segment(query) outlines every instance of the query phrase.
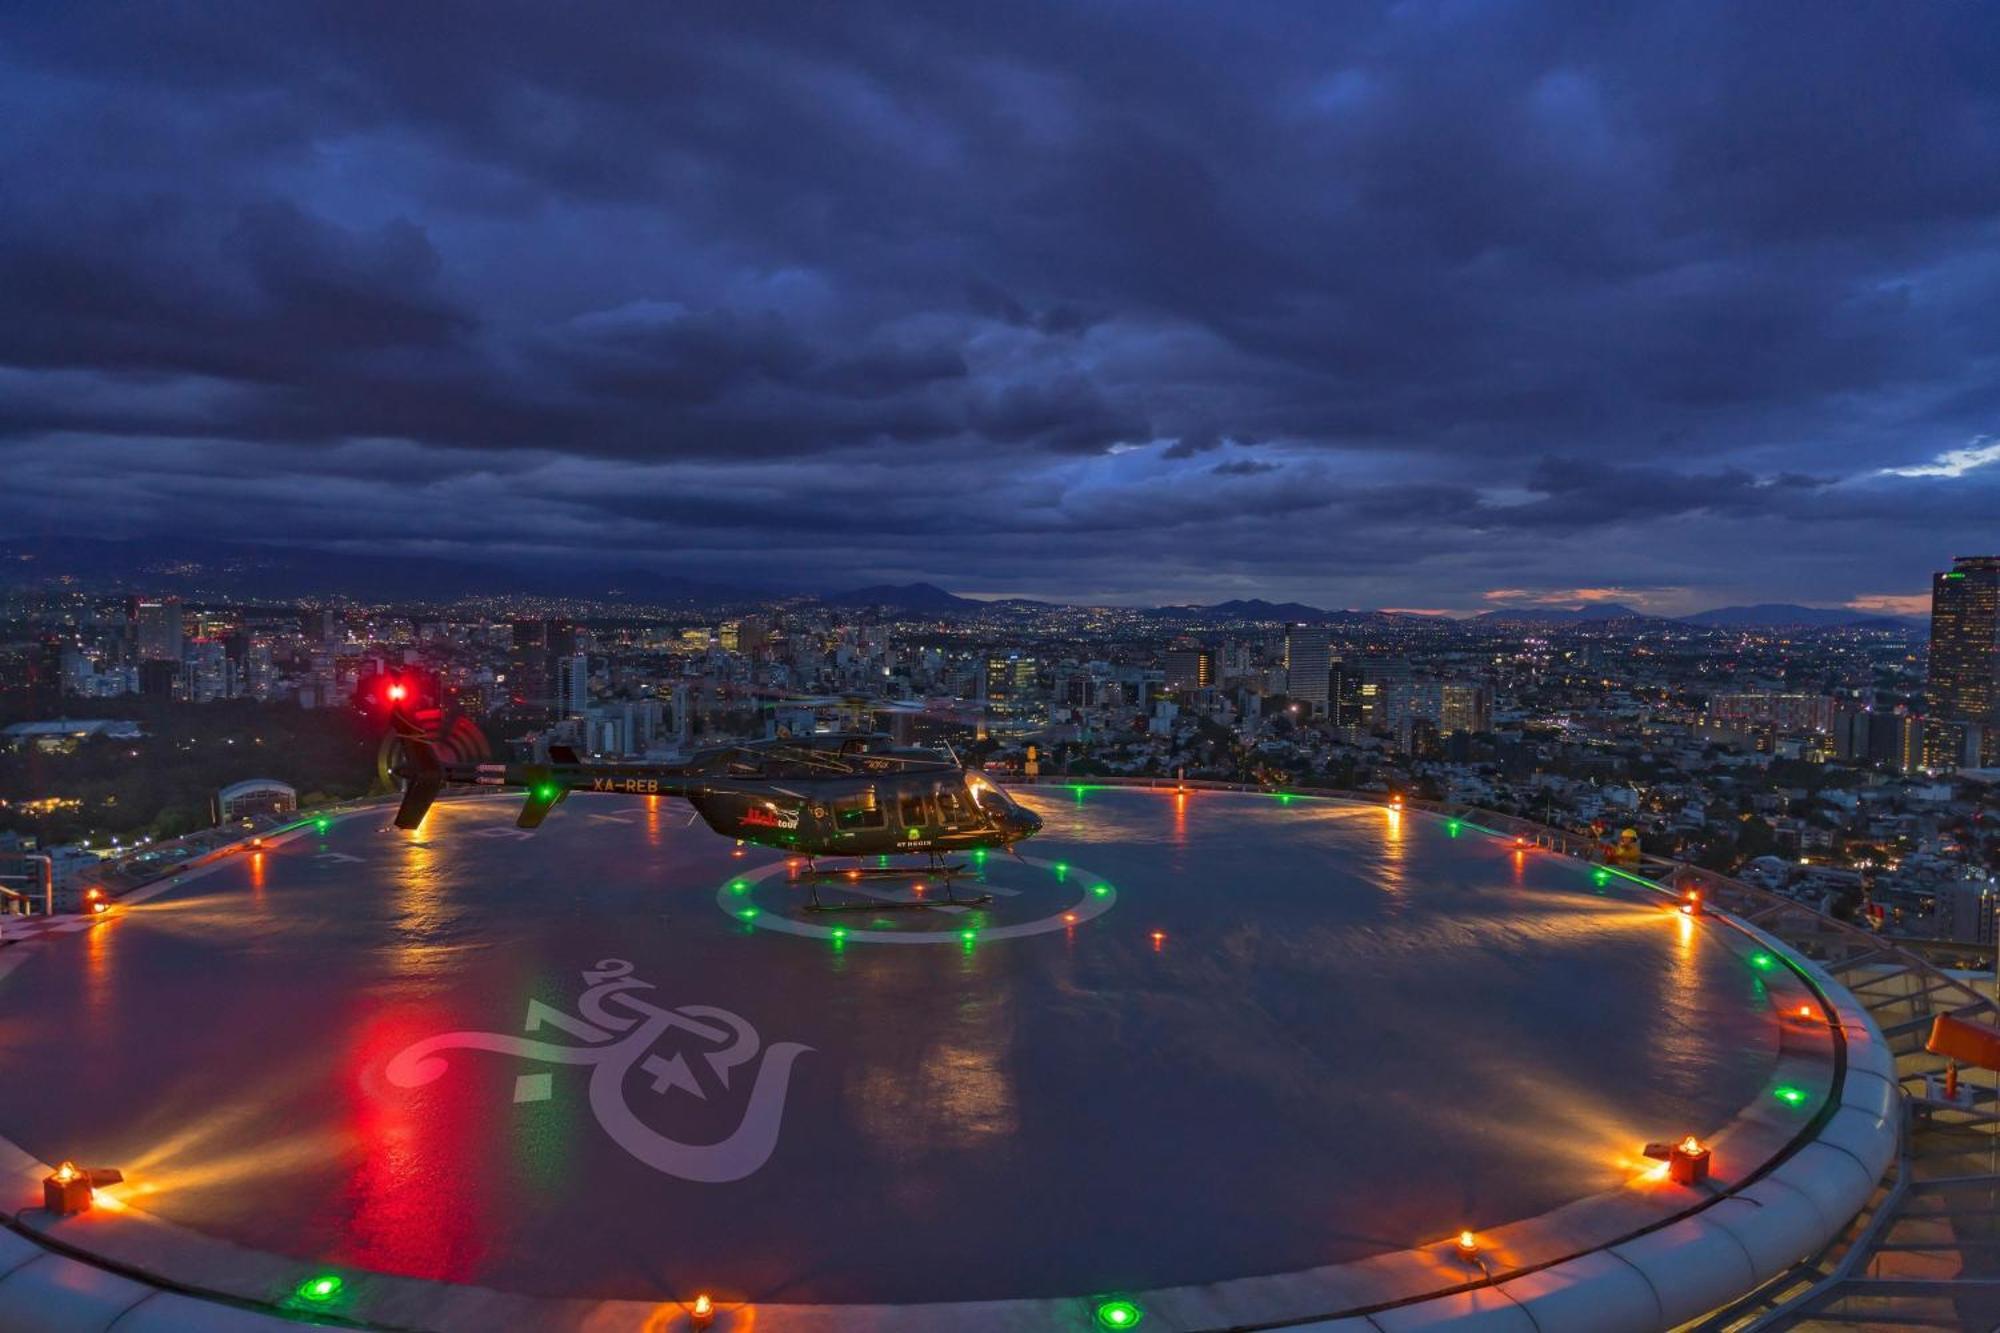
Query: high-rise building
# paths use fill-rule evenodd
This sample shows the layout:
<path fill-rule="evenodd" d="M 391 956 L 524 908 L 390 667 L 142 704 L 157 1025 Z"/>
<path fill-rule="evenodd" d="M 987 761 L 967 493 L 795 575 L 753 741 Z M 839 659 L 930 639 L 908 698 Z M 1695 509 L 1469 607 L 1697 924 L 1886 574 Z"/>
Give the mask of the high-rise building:
<path fill-rule="evenodd" d="M 988 655 L 985 665 L 983 685 L 986 700 L 990 703 L 1002 704 L 1017 703 L 1027 698 L 1033 692 L 1037 665 L 1034 658 L 1015 653 L 996 653 Z"/>
<path fill-rule="evenodd" d="M 204 638 L 195 640 L 187 646 L 183 672 L 187 695 L 193 702 L 204 703 L 234 697 L 238 692 L 239 676 L 234 663 L 229 659 L 225 645 L 219 640 Z"/>
<path fill-rule="evenodd" d="M 1414 682 L 1410 662 L 1403 657 L 1377 657 L 1364 659 L 1359 665 L 1357 693 L 1360 713 L 1359 724 L 1373 731 L 1396 731 L 1412 713 L 1414 702 Z"/>
<path fill-rule="evenodd" d="M 154 659 L 140 662 L 138 671 L 139 693 L 145 696 L 157 698 L 172 698 L 176 695 L 180 669 L 180 663 Z"/>
<path fill-rule="evenodd" d="M 564 717 L 582 717 L 589 712 L 589 672 L 588 657 L 580 652 L 556 660 L 556 700 L 558 709 Z"/>
<path fill-rule="evenodd" d="M 1166 655 L 1165 668 L 1165 682 L 1168 689 L 1174 691 L 1208 689 L 1216 684 L 1215 656 L 1212 651 L 1197 647 L 1172 648 Z"/>
<path fill-rule="evenodd" d="M 1329 631 L 1322 627 L 1294 624 L 1286 626 L 1284 656 L 1288 695 L 1295 701 L 1308 705 L 1313 712 L 1324 713 L 1329 703 L 1331 660 Z"/>
<path fill-rule="evenodd" d="M 183 651 L 183 610 L 179 599 L 134 597 L 128 605 L 139 660 L 180 663 Z"/>
<path fill-rule="evenodd" d="M 550 672 L 548 623 L 540 620 L 514 621 L 511 626 L 512 644 L 506 681 L 513 702 L 523 707 L 546 708 L 552 697 L 552 685 Z"/>
<path fill-rule="evenodd" d="M 1971 753 L 1981 763 L 2000 763 L 2000 556 L 1955 557 L 1953 569 L 1933 575 L 1927 695 L 1932 728 L 1926 738 L 1926 765 L 1956 768 Z"/>
<path fill-rule="evenodd" d="M 1445 737 L 1457 732 L 1476 734 L 1491 732 L 1492 693 L 1488 687 L 1478 682 L 1442 682 L 1439 688 L 1438 731 Z"/>

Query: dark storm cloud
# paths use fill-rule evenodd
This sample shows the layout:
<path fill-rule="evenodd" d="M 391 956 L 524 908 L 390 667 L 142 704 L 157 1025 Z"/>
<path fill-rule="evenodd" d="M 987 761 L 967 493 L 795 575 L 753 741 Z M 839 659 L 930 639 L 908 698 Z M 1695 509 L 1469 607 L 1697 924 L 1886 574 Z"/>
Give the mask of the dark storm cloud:
<path fill-rule="evenodd" d="M 381 5 L 44 7 L 10 16 L 0 61 L 0 167 L 16 186 L 0 219 L 0 450 L 35 486 L 14 511 L 19 524 L 328 541 L 416 541 L 580 553 L 607 539 L 663 562 L 754 561 L 776 579 L 927 577 L 970 590 L 1176 598 L 1257 590 L 1324 601 L 1476 606 L 1489 588 L 1628 586 L 1694 601 L 1906 591 L 1955 544 L 1989 544 L 1994 476 L 1883 477 L 1992 433 L 2000 357 L 1998 18 L 1979 5 L 1404 4 L 1389 6 L 672 7 Z M 976 565 L 963 548 L 936 535 L 978 531 Z M 789 530 L 807 512 L 819 546 Z"/>

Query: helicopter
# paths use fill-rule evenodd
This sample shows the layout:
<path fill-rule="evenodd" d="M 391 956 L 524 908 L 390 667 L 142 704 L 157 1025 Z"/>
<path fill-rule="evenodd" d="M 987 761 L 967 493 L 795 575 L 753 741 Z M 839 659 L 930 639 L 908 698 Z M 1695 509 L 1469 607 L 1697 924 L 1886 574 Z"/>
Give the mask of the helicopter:
<path fill-rule="evenodd" d="M 567 745 L 550 746 L 548 763 L 487 763 L 485 738 L 463 717 L 439 736 L 406 710 L 396 709 L 382 755 L 384 775 L 402 777 L 406 787 L 393 824 L 408 831 L 419 828 L 434 801 L 448 785 L 522 790 L 527 797 L 515 824 L 533 830 L 573 793 L 680 797 L 718 834 L 803 857 L 813 910 L 859 910 L 863 905 L 820 903 L 817 880 L 895 877 L 921 872 L 881 865 L 834 871 L 819 868 L 818 858 L 922 855 L 947 889 L 940 906 L 980 905 L 991 895 L 966 900 L 951 894 L 951 880 L 967 868 L 948 859 L 955 853 L 988 848 L 1011 850 L 1043 827 L 1041 817 L 1019 805 L 984 773 L 933 752 L 898 746 L 879 734 L 843 733 L 709 747 L 681 764 L 591 763 Z"/>

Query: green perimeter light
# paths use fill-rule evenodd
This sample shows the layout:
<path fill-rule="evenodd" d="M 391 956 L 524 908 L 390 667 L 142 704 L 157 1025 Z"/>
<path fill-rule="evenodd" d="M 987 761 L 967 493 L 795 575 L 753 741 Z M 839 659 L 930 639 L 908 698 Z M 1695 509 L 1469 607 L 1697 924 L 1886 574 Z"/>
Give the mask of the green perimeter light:
<path fill-rule="evenodd" d="M 1460 835 L 1462 827 L 1461 823 L 1457 820 L 1453 820 L 1448 823 L 1447 827 L 1449 836 L 1456 838 Z"/>
<path fill-rule="evenodd" d="M 729 886 L 732 893 L 741 894 L 747 892 L 749 885 L 747 881 L 739 879 L 731 882 Z"/>
<path fill-rule="evenodd" d="M 1796 1087 L 1786 1085 L 1782 1085 L 1773 1089 L 1773 1095 L 1790 1106 L 1797 1107 L 1805 1103 L 1808 1095 L 1802 1090 Z"/>
<path fill-rule="evenodd" d="M 960 938 L 965 942 L 969 944 L 975 942 L 977 937 L 977 931 L 971 928 L 967 928 L 960 932 Z"/>
<path fill-rule="evenodd" d="M 1094 886 L 1092 891 L 1096 896 L 1101 897 L 1107 896 L 1110 891 L 1110 886 L 1106 884 L 1099 884 Z"/>
<path fill-rule="evenodd" d="M 547 802 L 555 800 L 559 790 L 554 784 L 542 784 L 535 789 L 535 794 L 538 800 Z"/>
<path fill-rule="evenodd" d="M 1131 1302 L 1123 1300 L 1111 1300 L 1098 1305 L 1095 1311 L 1095 1318 L 1102 1327 L 1114 1329 L 1129 1329 L 1138 1326 L 1144 1317 L 1140 1308 Z"/>
<path fill-rule="evenodd" d="M 315 820 L 315 827 L 318 832 L 323 833 L 327 832 L 330 827 L 330 820 L 323 818 Z"/>
<path fill-rule="evenodd" d="M 295 1290 L 297 1296 L 306 1301 L 322 1304 L 332 1301 L 340 1294 L 343 1284 L 341 1277 L 333 1274 L 322 1274 L 310 1278 L 300 1284 Z"/>
<path fill-rule="evenodd" d="M 836 943 L 840 943 L 845 941 L 849 933 L 847 927 L 835 927 L 830 931 L 831 939 Z"/>
<path fill-rule="evenodd" d="M 759 914 L 759 910 L 753 907 L 749 907 L 738 912 L 739 917 L 746 921 L 753 921 Z"/>
<path fill-rule="evenodd" d="M 1761 970 L 1768 970 L 1776 966 L 1776 960 L 1773 955 L 1763 951 L 1759 951 L 1752 954 L 1750 958 L 1752 965 Z"/>

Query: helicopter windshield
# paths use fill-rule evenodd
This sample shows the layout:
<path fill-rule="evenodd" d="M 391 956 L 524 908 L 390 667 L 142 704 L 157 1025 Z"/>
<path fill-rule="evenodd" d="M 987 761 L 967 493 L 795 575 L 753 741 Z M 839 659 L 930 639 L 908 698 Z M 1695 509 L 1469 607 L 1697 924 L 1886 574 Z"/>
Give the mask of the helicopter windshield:
<path fill-rule="evenodd" d="M 966 776 L 966 787 L 975 805 L 989 813 L 1004 813 L 1014 808 L 1012 803 L 999 786 L 983 775 L 975 772 L 968 772 Z"/>

